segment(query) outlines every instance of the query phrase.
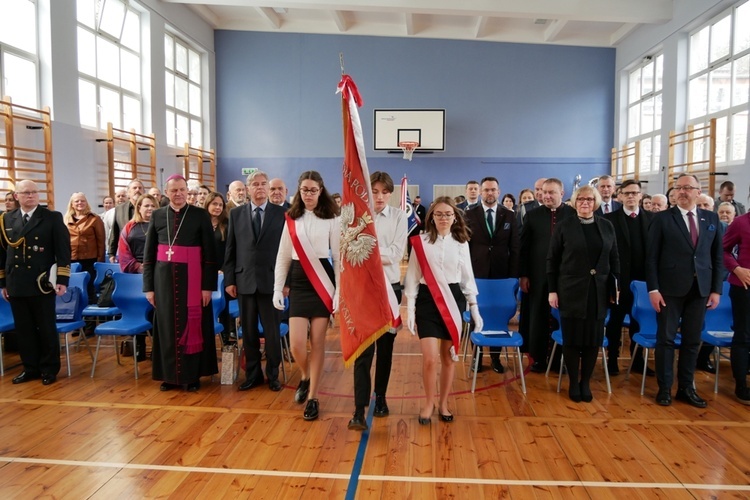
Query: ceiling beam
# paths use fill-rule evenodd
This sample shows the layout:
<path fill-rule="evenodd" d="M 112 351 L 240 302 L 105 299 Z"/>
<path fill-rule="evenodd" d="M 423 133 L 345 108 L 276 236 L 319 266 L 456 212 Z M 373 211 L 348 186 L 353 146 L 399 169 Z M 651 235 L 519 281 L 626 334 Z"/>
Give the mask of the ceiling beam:
<path fill-rule="evenodd" d="M 408 12 L 404 14 L 405 18 L 406 34 L 409 36 L 413 36 L 415 33 L 415 14 Z"/>
<path fill-rule="evenodd" d="M 561 20 L 555 20 L 544 30 L 544 42 L 551 42 L 555 40 L 567 23 L 567 21 Z"/>
<path fill-rule="evenodd" d="M 219 26 L 221 20 L 214 12 L 204 5 L 198 4 L 190 5 L 189 4 L 189 8 L 195 12 L 215 29 Z"/>
<path fill-rule="evenodd" d="M 610 36 L 610 45 L 615 46 L 633 31 L 638 27 L 638 24 L 632 23 L 626 23 L 620 28 L 616 31 Z"/>
<path fill-rule="evenodd" d="M 339 10 L 330 11 L 332 17 L 340 33 L 341 32 L 346 32 L 349 28 L 349 24 L 347 20 L 344 12 Z"/>
<path fill-rule="evenodd" d="M 281 20 L 278 14 L 270 7 L 257 7 L 256 9 L 261 16 L 275 29 L 280 29 L 281 25 Z"/>
<path fill-rule="evenodd" d="M 487 33 L 487 28 L 490 18 L 486 16 L 480 16 L 477 21 L 475 32 L 475 38 L 479 39 L 484 37 Z"/>

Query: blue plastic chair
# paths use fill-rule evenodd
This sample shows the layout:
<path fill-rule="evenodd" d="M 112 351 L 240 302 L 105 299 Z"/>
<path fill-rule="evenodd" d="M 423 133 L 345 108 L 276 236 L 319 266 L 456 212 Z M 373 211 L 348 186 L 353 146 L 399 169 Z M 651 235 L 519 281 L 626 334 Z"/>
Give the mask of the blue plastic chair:
<path fill-rule="evenodd" d="M 217 290 L 213 291 L 211 296 L 212 304 L 212 309 L 214 321 L 214 330 L 216 335 L 221 334 L 224 330 L 224 326 L 218 319 L 220 314 L 224 309 L 226 304 L 224 292 L 224 275 L 219 273 L 217 281 Z"/>
<path fill-rule="evenodd" d="M 83 318 L 94 318 L 97 325 L 102 318 L 113 318 L 120 315 L 120 310 L 116 307 L 100 307 L 95 304 L 91 304 L 86 306 L 83 313 Z M 108 272 L 115 273 L 121 272 L 119 264 L 104 262 L 95 262 L 94 267 L 96 272 L 93 285 L 97 295 L 100 293 L 100 286 L 105 277 Z"/>
<path fill-rule="evenodd" d="M 545 376 L 548 377 L 553 361 L 556 349 L 558 345 L 563 346 L 563 340 L 559 310 L 560 309 L 550 308 L 552 316 L 558 321 L 558 328 L 552 332 L 551 336 L 554 342 L 550 357 L 546 371 Z M 608 393 L 612 393 L 610 377 L 606 365 L 606 354 L 605 350 L 608 346 L 608 340 L 605 334 L 601 349 L 603 363 L 602 361 Z M 557 392 L 561 392 L 561 384 L 563 376 L 564 356 L 561 354 L 560 362 L 560 366 L 558 375 Z M 605 325 L 607 320 L 605 318 Z"/>
<path fill-rule="evenodd" d="M 4 366 L 2 344 L 2 337 L 3 333 L 11 331 L 15 329 L 15 325 L 10 303 L 2 298 L 0 298 L 0 376 L 4 376 Z"/>
<path fill-rule="evenodd" d="M 73 320 L 56 320 L 56 330 L 58 334 L 63 336 L 66 356 L 68 378 L 71 376 L 71 365 L 70 358 L 69 333 L 79 332 L 78 342 L 84 342 L 93 361 L 93 355 L 84 331 L 85 326 L 85 322 L 82 317 L 83 311 L 88 299 L 87 292 L 87 288 L 90 277 L 87 272 L 75 272 L 70 274 L 68 288 L 78 288 L 80 292 L 80 299 L 79 306 L 75 312 Z"/>
<path fill-rule="evenodd" d="M 712 310 L 707 310 L 704 322 L 704 327 L 701 334 L 701 342 L 710 345 L 714 347 L 715 371 L 715 382 L 714 392 L 718 393 L 719 372 L 721 352 L 721 348 L 730 348 L 733 336 L 733 324 L 732 307 L 731 300 L 728 298 L 730 286 L 726 280 L 723 284 L 723 296 L 717 308 Z"/>
<path fill-rule="evenodd" d="M 476 279 L 478 291 L 477 302 L 484 323 L 482 332 L 471 332 L 470 339 L 474 346 L 474 351 L 472 359 L 474 370 L 471 392 L 475 391 L 479 355 L 483 347 L 497 347 L 506 350 L 506 364 L 508 357 L 508 349 L 513 348 L 516 352 L 523 393 L 526 393 L 526 388 L 523 367 L 523 356 L 520 349 L 524 340 L 519 333 L 508 330 L 508 324 L 517 312 L 517 305 L 516 296 L 519 285 L 517 278 L 509 279 Z"/>
<path fill-rule="evenodd" d="M 70 263 L 70 272 L 73 273 L 81 272 L 82 270 L 82 265 L 78 262 L 74 262 Z"/>
<path fill-rule="evenodd" d="M 143 285 L 143 274 L 113 273 L 116 286 L 113 295 L 113 300 L 123 316 L 120 319 L 106 322 L 98 325 L 95 330 L 97 338 L 97 344 L 91 374 L 93 379 L 96 366 L 102 336 L 130 336 L 133 344 L 135 378 L 138 379 L 138 366 L 136 342 L 135 335 L 144 334 L 152 329 L 152 324 L 148 319 L 148 314 L 154 307 L 148 302 L 142 289 Z M 118 364 L 120 364 L 119 350 L 115 349 Z"/>

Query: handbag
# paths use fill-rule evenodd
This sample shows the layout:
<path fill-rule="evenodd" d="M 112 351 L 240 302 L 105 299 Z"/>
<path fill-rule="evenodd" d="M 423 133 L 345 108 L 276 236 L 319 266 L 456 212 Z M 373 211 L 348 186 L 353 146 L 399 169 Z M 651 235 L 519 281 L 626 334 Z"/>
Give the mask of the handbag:
<path fill-rule="evenodd" d="M 107 270 L 103 279 L 100 285 L 100 294 L 97 301 L 97 306 L 102 307 L 114 307 L 115 305 L 112 297 L 115 287 L 115 282 L 111 270 Z"/>
<path fill-rule="evenodd" d="M 57 321 L 74 321 L 80 306 L 81 296 L 81 290 L 77 287 L 68 287 L 64 294 L 56 297 L 56 317 Z"/>

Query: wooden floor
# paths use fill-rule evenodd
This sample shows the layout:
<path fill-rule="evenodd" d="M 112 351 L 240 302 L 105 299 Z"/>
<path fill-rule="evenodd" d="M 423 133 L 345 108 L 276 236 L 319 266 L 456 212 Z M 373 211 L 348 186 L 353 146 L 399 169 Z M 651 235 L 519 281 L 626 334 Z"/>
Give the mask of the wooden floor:
<path fill-rule="evenodd" d="M 103 352 L 95 378 L 89 378 L 91 361 L 84 349 L 72 355 L 73 376 L 46 387 L 37 381 L 19 385 L 10 383 L 21 368 L 10 368 L 0 382 L 0 494 L 2 498 L 215 498 L 428 498 L 746 498 L 750 497 L 750 409 L 733 400 L 729 363 L 724 359 L 719 395 L 713 394 L 713 377 L 698 371 L 697 391 L 710 402 L 707 409 L 699 410 L 677 401 L 668 409 L 654 404 L 655 380 L 648 378 L 645 397 L 640 397 L 640 376 L 612 378 L 613 394 L 607 394 L 601 366 L 596 366 L 593 403 L 572 403 L 566 396 L 567 379 L 560 394 L 556 392 L 557 375 L 527 374 L 528 393 L 524 395 L 512 371 L 499 375 L 488 369 L 479 374 L 476 394 L 471 394 L 468 365 L 458 364 L 450 405 L 456 417 L 454 423 L 440 423 L 435 415 L 430 426 L 418 426 L 417 413 L 422 401 L 421 363 L 418 340 L 405 330 L 398 333 L 388 397 L 390 417 L 372 419 L 369 433 L 350 431 L 346 428 L 353 409 L 352 370 L 343 368 L 336 328 L 328 332 L 325 374 L 322 382 L 321 419 L 306 423 L 292 397 L 300 375 L 295 366 L 283 391 L 275 393 L 263 386 L 244 393 L 205 378 L 199 393 L 159 392 L 159 383 L 151 380 L 150 362 L 140 363 L 141 379 L 134 381 L 132 357 L 117 366 L 112 347 Z M 16 354 L 5 354 L 6 366 L 19 363 Z"/>

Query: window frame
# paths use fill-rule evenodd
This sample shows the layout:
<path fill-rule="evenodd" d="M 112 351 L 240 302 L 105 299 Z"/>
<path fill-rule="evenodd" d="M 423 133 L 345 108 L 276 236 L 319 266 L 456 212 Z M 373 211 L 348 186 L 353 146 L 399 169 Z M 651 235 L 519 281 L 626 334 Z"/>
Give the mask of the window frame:
<path fill-rule="evenodd" d="M 165 82 L 165 105 L 166 141 L 169 146 L 182 149 L 185 145 L 185 141 L 178 143 L 179 138 L 184 135 L 179 133 L 178 124 L 180 119 L 185 120 L 188 129 L 187 136 L 190 147 L 206 150 L 210 149 L 210 141 L 206 139 L 205 118 L 206 111 L 205 84 L 204 78 L 205 74 L 206 53 L 190 42 L 174 28 L 169 27 L 164 31 L 165 64 L 164 68 Z M 187 112 L 176 106 L 176 91 L 178 78 L 186 84 L 187 92 Z M 187 50 L 187 73 L 177 70 L 177 56 L 178 45 Z M 197 82 L 190 78 L 190 57 L 191 52 L 197 55 L 199 59 L 197 67 L 199 78 Z M 200 115 L 194 114 L 192 110 L 190 85 L 197 87 L 196 94 L 200 100 L 198 107 Z M 171 38 L 172 62 L 172 68 L 169 67 L 166 55 L 167 45 L 167 37 Z M 166 87 L 172 81 L 172 103 L 167 102 L 170 92 Z M 200 130 L 194 132 L 194 122 L 198 122 Z M 170 124 L 170 115 L 173 116 Z"/>
<path fill-rule="evenodd" d="M 640 158 L 639 165 L 633 165 L 633 172 L 628 171 L 623 173 L 632 173 L 636 172 L 640 175 L 649 175 L 658 172 L 661 167 L 661 146 L 663 130 L 664 60 L 664 52 L 660 51 L 654 55 L 645 58 L 637 65 L 631 68 L 628 72 L 626 116 L 626 147 L 632 147 L 636 142 L 640 142 Z M 644 93 L 639 89 L 636 97 L 631 99 L 633 76 L 634 72 L 640 72 L 642 76 L 638 80 L 642 89 L 643 83 L 642 71 L 650 65 L 653 69 L 651 77 L 652 81 L 650 91 Z M 643 106 L 650 101 L 654 102 L 651 116 L 652 122 L 651 129 L 644 133 L 643 124 Z M 638 109 L 638 133 L 631 135 L 632 109 Z M 661 108 L 658 113 L 660 117 L 660 122 L 657 129 L 656 124 L 656 105 L 657 99 Z M 649 155 L 643 154 L 650 149 Z M 648 163 L 644 165 L 646 158 Z"/>
<path fill-rule="evenodd" d="M 7 71 L 5 68 L 6 54 L 31 62 L 34 66 L 34 76 L 35 94 L 33 103 L 14 100 L 13 102 L 30 108 L 37 109 L 41 109 L 41 91 L 39 53 L 39 10 L 37 0 L 26 0 L 34 6 L 35 35 L 37 39 L 35 41 L 36 53 L 29 52 L 26 50 L 4 42 L 0 42 L 0 97 L 8 96 L 14 98 L 7 90 L 5 81 L 7 77 Z M 4 23 L 12 23 L 13 19 L 5 19 Z M 12 12 L 8 15 L 12 18 Z"/>

